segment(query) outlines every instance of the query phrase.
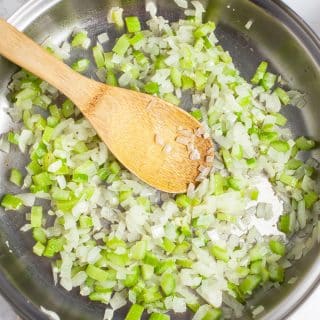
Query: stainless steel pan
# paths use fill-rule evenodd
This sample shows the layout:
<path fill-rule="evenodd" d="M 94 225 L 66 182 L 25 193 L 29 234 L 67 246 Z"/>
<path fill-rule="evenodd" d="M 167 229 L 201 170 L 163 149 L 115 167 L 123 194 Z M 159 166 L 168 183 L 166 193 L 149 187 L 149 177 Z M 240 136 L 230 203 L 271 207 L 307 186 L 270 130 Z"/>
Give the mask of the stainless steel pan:
<path fill-rule="evenodd" d="M 231 52 L 236 64 L 246 78 L 252 75 L 258 63 L 263 59 L 269 60 L 275 72 L 280 73 L 289 83 L 290 87 L 299 89 L 307 94 L 306 107 L 302 110 L 288 107 L 286 116 L 289 120 L 289 126 L 296 135 L 307 135 L 319 140 L 320 136 L 320 42 L 304 22 L 280 1 L 276 0 L 211 0 L 206 3 L 206 18 L 215 20 L 219 25 L 217 32 L 222 45 Z M 4 213 L 0 208 L 0 291 L 16 309 L 23 319 L 39 320 L 48 318 L 39 309 L 40 305 L 57 312 L 63 320 L 75 320 L 102 319 L 103 307 L 79 296 L 77 292 L 67 292 L 62 288 L 54 286 L 48 261 L 36 257 L 31 253 L 32 241 L 30 234 L 24 234 L 19 231 L 24 219 L 22 213 Z M 115 5 L 124 7 L 126 14 L 139 15 L 142 20 L 147 20 L 144 1 L 92 0 L 88 1 L 74 0 L 32 0 L 10 18 L 10 22 L 39 42 L 44 41 L 49 35 L 58 43 L 69 35 L 75 25 L 86 27 L 92 35 L 101 33 L 107 27 L 106 18 L 108 8 Z M 266 294 L 257 295 L 255 304 L 261 303 L 267 308 L 261 318 L 271 320 L 284 318 L 302 302 L 318 284 L 320 277 L 320 256 L 318 247 L 292 267 L 289 273 L 298 276 L 298 281 L 293 285 L 285 285 Z M 7 105 L 6 88 L 12 74 L 18 68 L 0 58 L 0 133 L 8 130 L 12 125 L 4 110 Z M 25 160 L 16 151 L 7 155 L 0 153 L 0 195 L 6 192 L 15 191 L 12 186 L 7 183 L 8 165 L 23 167 Z M 158 0 L 159 13 L 170 20 L 176 20 L 182 13 L 171 0 Z M 247 31 L 244 26 L 249 19 L 254 19 L 254 26 Z M 172 316 L 173 319 L 191 319 L 189 314 Z M 117 319 L 124 319 L 125 309 L 117 314 Z M 5 241 L 10 244 L 10 253 Z"/>

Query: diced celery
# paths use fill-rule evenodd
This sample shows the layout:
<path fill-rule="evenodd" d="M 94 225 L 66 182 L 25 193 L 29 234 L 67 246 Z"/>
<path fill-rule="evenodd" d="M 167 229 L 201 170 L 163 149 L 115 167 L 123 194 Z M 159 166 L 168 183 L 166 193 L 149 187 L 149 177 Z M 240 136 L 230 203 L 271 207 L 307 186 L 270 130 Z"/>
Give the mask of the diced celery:
<path fill-rule="evenodd" d="M 43 210 L 41 206 L 33 206 L 31 210 L 31 226 L 34 228 L 40 228 L 42 224 Z"/>
<path fill-rule="evenodd" d="M 240 283 L 239 288 L 242 293 L 246 295 L 251 295 L 253 291 L 260 283 L 262 279 L 261 276 L 257 275 L 249 275 Z"/>
<path fill-rule="evenodd" d="M 183 90 L 187 90 L 193 88 L 194 86 L 194 81 L 189 77 L 184 75 L 183 74 L 181 78 L 182 84 L 182 88 Z"/>
<path fill-rule="evenodd" d="M 223 194 L 224 190 L 225 180 L 224 176 L 223 178 L 219 173 L 216 173 L 214 176 L 214 193 L 216 196 L 219 195 Z"/>
<path fill-rule="evenodd" d="M 174 293 L 176 286 L 176 281 L 174 275 L 173 275 L 170 273 L 166 273 L 162 275 L 160 283 L 161 288 L 163 292 L 166 296 L 168 296 Z"/>
<path fill-rule="evenodd" d="M 75 62 L 71 65 L 71 68 L 77 72 L 83 72 L 87 70 L 90 64 L 90 60 L 83 58 L 81 59 L 80 59 Z"/>
<path fill-rule="evenodd" d="M 304 199 L 306 208 L 308 209 L 312 208 L 312 207 L 316 201 L 317 201 L 319 197 L 317 193 L 315 192 L 309 192 L 304 195 Z"/>
<path fill-rule="evenodd" d="M 33 230 L 32 231 L 34 240 L 43 244 L 45 244 L 47 240 L 47 239 L 44 229 L 40 228 L 33 228 Z"/>
<path fill-rule="evenodd" d="M 210 309 L 204 316 L 201 320 L 220 320 L 222 317 L 222 311 L 220 309 L 214 308 L 215 309 Z"/>
<path fill-rule="evenodd" d="M 165 314 L 157 313 L 152 313 L 149 318 L 149 320 L 170 320 L 170 316 Z"/>
<path fill-rule="evenodd" d="M 115 53 L 121 56 L 123 56 L 127 51 L 130 45 L 130 41 L 129 37 L 125 34 L 118 39 L 115 45 L 112 50 Z"/>
<path fill-rule="evenodd" d="M 91 217 L 90 216 L 86 216 L 82 215 L 79 218 L 79 224 L 81 229 L 87 228 L 91 228 L 93 226 L 93 222 Z"/>
<path fill-rule="evenodd" d="M 133 304 L 130 308 L 124 320 L 140 320 L 142 316 L 144 309 L 144 307 L 140 305 L 137 304 Z"/>
<path fill-rule="evenodd" d="M 12 170 L 11 168 L 10 179 L 9 177 L 10 182 L 11 182 L 16 185 L 19 186 L 23 185 L 22 184 L 23 177 L 21 172 L 18 169 L 14 168 Z"/>
<path fill-rule="evenodd" d="M 210 252 L 217 260 L 221 260 L 227 263 L 229 260 L 229 255 L 226 249 L 218 246 L 217 245 L 213 245 L 210 250 Z"/>
<path fill-rule="evenodd" d="M 33 247 L 33 253 L 39 256 L 42 256 L 45 250 L 45 246 L 40 242 L 37 242 Z"/>
<path fill-rule="evenodd" d="M 133 37 L 129 39 L 130 44 L 133 46 L 140 42 L 140 41 L 144 39 L 144 36 L 142 32 L 137 32 Z"/>
<path fill-rule="evenodd" d="M 251 200 L 256 201 L 258 199 L 259 195 L 259 190 L 257 188 L 253 188 L 250 192 L 250 198 Z"/>
<path fill-rule="evenodd" d="M 191 115 L 197 120 L 200 121 L 202 119 L 202 115 L 201 110 L 197 109 L 195 109 L 191 111 Z"/>
<path fill-rule="evenodd" d="M 154 267 L 152 265 L 146 264 L 142 264 L 141 266 L 141 270 L 142 278 L 145 280 L 150 280 L 152 277 L 154 273 Z"/>
<path fill-rule="evenodd" d="M 177 266 L 179 266 L 183 268 L 192 268 L 193 264 L 193 261 L 189 259 L 177 259 L 176 262 Z"/>
<path fill-rule="evenodd" d="M 270 248 L 272 252 L 278 255 L 283 256 L 285 255 L 285 251 L 286 251 L 285 245 L 278 241 L 274 240 L 270 240 L 269 245 Z"/>
<path fill-rule="evenodd" d="M 156 256 L 149 252 L 147 252 L 144 258 L 144 263 L 151 265 L 155 267 L 159 266 L 160 262 L 159 260 Z"/>
<path fill-rule="evenodd" d="M 176 266 L 174 260 L 163 260 L 165 261 L 161 261 L 155 268 L 155 273 L 159 275 L 165 272 L 169 272 L 175 270 L 176 268 Z"/>
<path fill-rule="evenodd" d="M 170 77 L 171 81 L 175 87 L 176 88 L 180 88 L 182 86 L 182 82 L 181 78 L 182 74 L 181 73 L 178 69 L 174 68 L 172 68 L 170 72 Z"/>
<path fill-rule="evenodd" d="M 171 240 L 166 237 L 163 238 L 162 246 L 165 251 L 169 254 L 173 252 L 176 247 L 176 246 Z"/>
<path fill-rule="evenodd" d="M 166 101 L 175 105 L 179 105 L 180 104 L 180 100 L 174 95 L 171 93 L 167 93 L 163 95 L 163 99 Z"/>
<path fill-rule="evenodd" d="M 84 32 L 80 32 L 76 34 L 75 35 L 72 40 L 71 43 L 72 46 L 75 47 L 82 46 L 85 40 L 88 38 L 86 33 Z"/>
<path fill-rule="evenodd" d="M 298 179 L 292 176 L 287 175 L 284 173 L 282 173 L 279 180 L 283 183 L 294 188 L 296 187 L 298 183 Z"/>
<path fill-rule="evenodd" d="M 215 23 L 211 21 L 208 22 L 199 26 L 193 33 L 194 37 L 196 38 L 203 37 L 210 33 L 214 31 L 216 26 L 215 27 Z"/>
<path fill-rule="evenodd" d="M 270 265 L 268 269 L 270 278 L 271 281 L 281 283 L 284 281 L 284 271 L 283 267 L 280 266 L 274 263 Z"/>
<path fill-rule="evenodd" d="M 256 71 L 251 81 L 253 84 L 258 85 L 261 80 L 263 79 L 268 67 L 268 63 L 264 61 L 262 62 L 261 62 Z"/>
<path fill-rule="evenodd" d="M 223 148 L 222 151 L 222 156 L 225 164 L 228 170 L 230 170 L 230 169 L 232 165 L 232 161 L 233 163 L 232 158 L 230 152 L 226 149 Z"/>
<path fill-rule="evenodd" d="M 54 130 L 54 128 L 47 126 L 44 131 L 42 136 L 42 140 L 45 144 L 49 144 L 50 141 Z"/>
<path fill-rule="evenodd" d="M 32 181 L 33 179 L 34 184 L 39 186 L 44 187 L 52 184 L 52 182 L 50 178 L 50 176 L 47 172 L 43 172 L 32 176 Z"/>
<path fill-rule="evenodd" d="M 144 85 L 144 91 L 147 93 L 151 94 L 155 94 L 159 92 L 159 87 L 158 83 L 154 82 L 149 82 Z"/>
<path fill-rule="evenodd" d="M 313 149 L 315 146 L 315 142 L 306 138 L 302 136 L 303 137 L 299 137 L 296 141 L 296 146 L 297 146 L 299 150 L 307 151 Z"/>
<path fill-rule="evenodd" d="M 114 237 L 110 239 L 106 238 L 104 240 L 105 242 L 107 247 L 113 250 L 115 250 L 120 247 L 123 248 L 127 247 L 126 246 L 126 243 L 121 239 Z"/>
<path fill-rule="evenodd" d="M 190 206 L 191 204 L 191 198 L 190 198 L 185 194 L 180 194 L 178 195 L 177 195 L 175 200 L 177 205 L 178 205 L 178 207 L 182 208 L 186 208 Z"/>
<path fill-rule="evenodd" d="M 101 68 L 105 66 L 105 60 L 104 53 L 101 48 L 100 46 L 96 46 L 92 48 L 92 51 L 96 66 L 98 67 L 96 68 Z"/>
<path fill-rule="evenodd" d="M 52 238 L 48 240 L 45 251 L 44 251 L 43 255 L 47 257 L 53 257 L 56 253 L 60 252 L 63 248 L 64 243 L 64 239 L 62 238 Z"/>
<path fill-rule="evenodd" d="M 276 75 L 268 72 L 267 71 L 264 75 L 263 79 L 261 80 L 261 84 L 264 89 L 266 90 L 270 90 L 275 84 L 277 77 Z"/>
<path fill-rule="evenodd" d="M 302 166 L 303 164 L 304 163 L 300 160 L 296 159 L 291 159 L 287 162 L 286 167 L 289 170 L 295 170 Z"/>
<path fill-rule="evenodd" d="M 87 269 L 86 267 L 86 272 L 89 277 L 97 281 L 104 282 L 102 281 L 113 280 L 116 278 L 116 272 L 113 270 L 104 270 L 93 265 L 88 265 Z"/>
<path fill-rule="evenodd" d="M 228 179 L 228 183 L 229 187 L 237 191 L 240 191 L 241 189 L 241 180 L 234 177 L 229 177 Z"/>
<path fill-rule="evenodd" d="M 9 194 L 5 194 L 2 199 L 1 202 L 1 206 L 7 210 L 18 210 L 22 207 L 23 203 L 21 199 L 19 197 Z"/>
<path fill-rule="evenodd" d="M 62 107 L 62 113 L 65 118 L 67 118 L 71 116 L 72 114 L 73 116 L 74 110 L 74 106 L 73 102 L 69 99 L 67 99 L 63 102 Z"/>
<path fill-rule="evenodd" d="M 276 88 L 274 92 L 276 93 L 283 105 L 286 105 L 290 103 L 290 99 L 286 91 L 285 92 L 282 88 L 278 87 L 279 88 Z"/>
<path fill-rule="evenodd" d="M 125 20 L 128 31 L 128 32 L 132 33 L 137 32 L 141 30 L 141 27 L 139 19 L 137 16 L 128 16 L 130 17 L 126 17 Z"/>
<path fill-rule="evenodd" d="M 17 133 L 10 131 L 9 133 L 8 131 L 7 137 L 8 141 L 12 144 L 16 144 L 16 145 L 18 144 L 19 136 Z"/>
<path fill-rule="evenodd" d="M 124 191 L 120 191 L 119 194 L 119 201 L 120 203 L 128 199 L 132 194 L 132 190 L 128 190 Z"/>
<path fill-rule="evenodd" d="M 124 285 L 129 288 L 130 288 L 134 286 L 138 283 L 139 280 L 140 270 L 139 266 L 134 266 L 132 270 L 131 269 L 132 273 L 127 274 L 126 279 L 124 281 Z"/>
<path fill-rule="evenodd" d="M 146 254 L 147 248 L 147 242 L 144 240 L 143 240 L 136 242 L 130 249 L 130 253 L 132 258 L 136 260 L 143 260 Z"/>
<path fill-rule="evenodd" d="M 108 291 L 104 292 L 91 292 L 89 295 L 89 299 L 92 301 L 97 301 L 101 302 L 105 304 L 108 304 L 110 300 L 112 293 L 111 289 L 108 293 Z"/>
<path fill-rule="evenodd" d="M 291 223 L 290 222 L 290 215 L 288 214 L 284 214 L 279 217 L 278 225 L 278 229 L 283 232 L 287 234 L 291 232 L 292 231 L 290 227 Z"/>
<path fill-rule="evenodd" d="M 203 73 L 198 70 L 196 70 L 195 75 L 195 82 L 196 90 L 198 90 L 200 91 L 204 89 L 207 83 L 208 79 L 208 77 Z"/>
<path fill-rule="evenodd" d="M 288 143 L 286 141 L 280 140 L 275 140 L 277 141 L 272 141 L 270 144 L 270 146 L 274 149 L 279 152 L 284 152 L 284 153 L 288 151 L 289 151 L 290 147 Z"/>

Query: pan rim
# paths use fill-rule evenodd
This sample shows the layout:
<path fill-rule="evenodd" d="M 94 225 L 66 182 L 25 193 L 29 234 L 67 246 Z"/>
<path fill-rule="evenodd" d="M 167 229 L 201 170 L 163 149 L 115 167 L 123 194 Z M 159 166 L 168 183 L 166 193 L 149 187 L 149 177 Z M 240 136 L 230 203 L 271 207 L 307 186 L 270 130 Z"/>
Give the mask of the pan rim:
<path fill-rule="evenodd" d="M 320 67 L 320 39 L 310 26 L 296 13 L 281 0 L 250 0 L 255 4 L 269 13 L 274 14 L 277 9 L 278 14 L 288 19 L 287 23 L 289 28 L 294 34 L 298 33 L 300 39 Z M 314 263 L 313 267 L 308 273 L 309 278 L 307 282 L 294 289 L 283 301 L 267 314 L 263 319 L 284 319 L 300 307 L 316 289 L 320 287 L 320 273 L 315 270 L 317 264 L 320 265 L 320 256 Z M 47 319 L 46 315 L 24 295 L 6 278 L 4 274 L 0 272 L 0 293 L 13 307 L 15 311 L 22 319 L 31 320 L 35 319 L 42 320 Z M 63 0 L 29 0 L 12 15 L 6 20 L 20 30 L 24 30 L 38 17 Z M 294 303 L 286 304 L 289 299 L 294 299 Z M 311 274 L 315 274 L 314 278 L 310 278 Z M 281 20 L 279 16 L 275 15 L 278 20 Z M 273 6 L 273 10 L 269 9 Z"/>

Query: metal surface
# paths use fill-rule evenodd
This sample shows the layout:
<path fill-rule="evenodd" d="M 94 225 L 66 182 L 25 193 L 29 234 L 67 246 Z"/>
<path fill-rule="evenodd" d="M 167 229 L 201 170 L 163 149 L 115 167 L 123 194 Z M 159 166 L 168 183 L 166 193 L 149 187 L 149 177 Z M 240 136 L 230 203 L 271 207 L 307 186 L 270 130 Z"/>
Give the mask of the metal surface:
<path fill-rule="evenodd" d="M 220 21 L 218 34 L 223 46 L 231 52 L 235 62 L 245 77 L 249 77 L 262 59 L 269 59 L 275 72 L 282 74 L 292 87 L 300 89 L 308 94 L 308 103 L 303 112 L 296 109 L 287 110 L 291 128 L 295 134 L 309 135 L 319 140 L 320 136 L 318 104 L 320 100 L 320 43 L 306 25 L 286 7 L 277 1 L 257 0 L 250 2 L 246 0 L 236 0 L 232 1 L 212 0 L 208 6 L 206 18 Z M 102 319 L 103 307 L 79 296 L 77 292 L 68 293 L 63 288 L 53 286 L 49 263 L 31 255 L 32 240 L 30 234 L 21 234 L 19 229 L 23 223 L 23 216 L 19 213 L 7 215 L 0 210 L 0 291 L 16 308 L 23 319 L 48 319 L 37 308 L 41 305 L 57 312 L 62 319 L 73 320 Z M 11 22 L 41 43 L 49 34 L 58 43 L 67 36 L 75 25 L 87 26 L 91 35 L 100 34 L 106 27 L 106 16 L 107 8 L 106 1 L 100 0 L 83 1 L 71 0 L 58 1 L 50 0 L 31 1 L 11 18 Z M 294 266 L 290 273 L 300 276 L 296 284 L 279 289 L 257 298 L 267 307 L 263 318 L 268 320 L 284 318 L 290 312 L 308 295 L 319 279 L 319 269 L 320 263 L 319 248 L 315 248 L 308 256 Z M 4 60 L 0 60 L 0 133 L 8 130 L 11 126 L 10 120 L 4 111 L 6 104 L 6 86 L 15 67 Z M 0 195 L 6 190 L 15 191 L 6 181 L 8 164 L 23 167 L 24 160 L 13 151 L 9 156 L 0 154 L 1 169 L 0 174 Z M 142 0 L 138 2 L 130 1 L 122 2 L 112 1 L 112 5 L 119 5 L 125 8 L 125 14 L 137 14 L 143 19 L 147 18 Z M 173 1 L 158 1 L 160 14 L 171 20 L 176 19 L 180 14 Z M 249 31 L 243 27 L 250 18 L 254 18 L 254 24 Z M 180 314 L 176 319 L 190 319 Z M 118 315 L 118 319 L 123 319 L 125 311 Z M 5 243 L 8 239 L 12 254 Z"/>

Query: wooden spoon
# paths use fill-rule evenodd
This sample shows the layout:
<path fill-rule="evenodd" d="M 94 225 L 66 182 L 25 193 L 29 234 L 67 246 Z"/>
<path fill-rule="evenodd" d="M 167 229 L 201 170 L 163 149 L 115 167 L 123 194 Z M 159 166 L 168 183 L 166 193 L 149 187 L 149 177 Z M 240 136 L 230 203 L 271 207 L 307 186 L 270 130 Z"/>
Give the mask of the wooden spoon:
<path fill-rule="evenodd" d="M 181 128 L 186 129 L 185 133 L 194 132 L 201 127 L 200 123 L 183 110 L 156 97 L 125 89 L 109 86 L 84 77 L 74 71 L 5 21 L 0 19 L 0 54 L 51 84 L 73 101 L 92 125 L 113 154 L 125 167 L 146 183 L 160 190 L 173 193 L 185 192 L 189 183 L 194 183 L 199 173 L 199 166 L 211 167 L 211 163 L 206 163 L 207 150 L 212 149 L 212 141 L 201 136 L 194 136 L 195 140 L 194 144 L 200 155 L 200 160 L 190 160 L 190 153 L 184 145 L 176 141 L 177 137 L 181 136 Z M 159 144 L 159 140 L 163 140 L 164 145 Z"/>

